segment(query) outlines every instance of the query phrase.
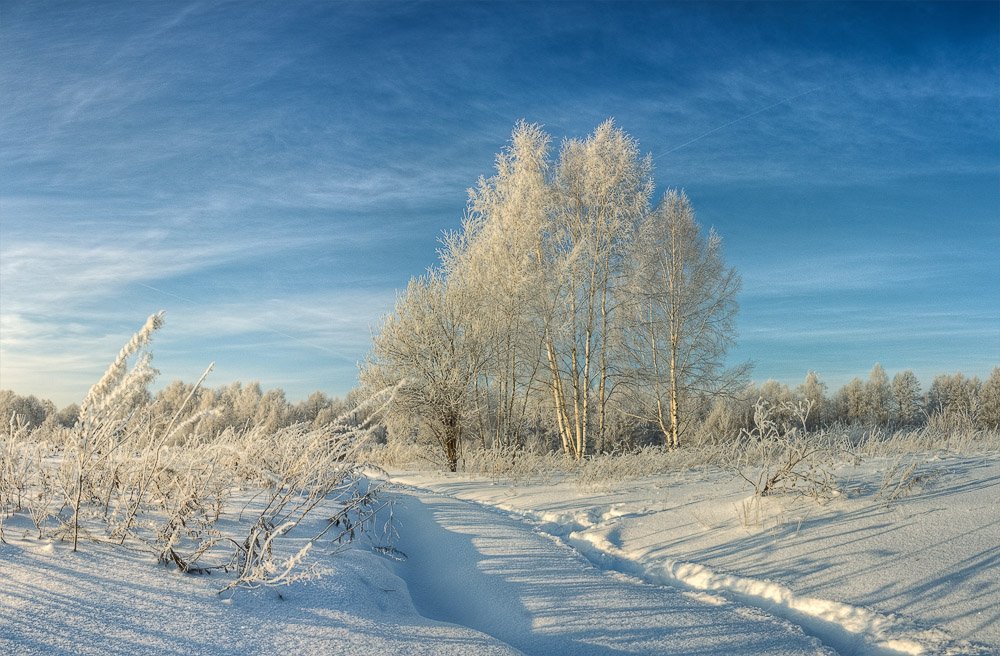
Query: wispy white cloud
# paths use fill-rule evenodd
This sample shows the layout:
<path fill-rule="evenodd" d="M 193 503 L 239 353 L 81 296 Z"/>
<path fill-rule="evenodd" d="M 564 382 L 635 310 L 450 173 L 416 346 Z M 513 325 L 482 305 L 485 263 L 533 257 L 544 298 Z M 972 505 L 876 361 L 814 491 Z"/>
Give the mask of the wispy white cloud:
<path fill-rule="evenodd" d="M 212 351 L 240 339 L 243 357 L 261 348 L 303 351 L 311 355 L 313 388 L 332 386 L 314 371 L 323 366 L 338 368 L 345 380 L 354 380 L 354 364 L 365 354 L 371 327 L 391 304 L 392 290 L 316 290 L 307 284 L 308 293 L 259 298 L 240 290 L 236 300 L 225 297 L 225 290 L 207 292 L 179 279 L 204 277 L 210 281 L 212 269 L 229 266 L 245 267 L 250 262 L 274 258 L 282 252 L 316 245 L 307 235 L 236 241 L 191 242 L 163 229 L 148 229 L 116 242 L 109 237 L 65 242 L 4 239 L 0 261 L 0 385 L 50 396 L 61 403 L 79 398 L 104 367 L 146 313 L 167 307 L 170 317 L 167 343 L 181 345 L 184 354 L 170 370 L 181 375 L 216 358 Z"/>
<path fill-rule="evenodd" d="M 215 377 L 220 381 L 257 379 L 267 386 L 281 386 L 293 397 L 302 397 L 319 388 L 343 394 L 355 384 L 358 364 L 370 350 L 370 336 L 383 315 L 391 309 L 396 293 L 394 289 L 329 289 L 256 300 L 242 300 L 208 306 L 188 303 L 172 303 L 169 311 L 169 335 L 165 336 L 163 350 L 167 354 L 176 349 L 183 351 L 184 357 L 171 361 L 181 363 L 210 359 L 218 363 Z M 172 363 L 164 378 L 185 377 L 185 372 Z"/>
<path fill-rule="evenodd" d="M 766 262 L 751 263 L 742 269 L 745 296 L 755 301 L 818 294 L 828 298 L 839 293 L 881 291 L 886 292 L 917 284 L 938 280 L 947 275 L 963 271 L 965 266 L 960 258 L 945 257 L 940 253 L 933 257 L 924 254 L 893 251 L 835 252 L 813 253 L 798 256 L 785 253 L 777 253 L 768 257 Z"/>
<path fill-rule="evenodd" d="M 0 387 L 40 393 L 63 404 L 80 399 L 143 319 L 143 313 L 163 308 L 167 310 L 167 323 L 155 341 L 156 363 L 163 373 L 162 380 L 195 378 L 210 361 L 218 362 L 212 383 L 221 384 L 234 380 L 261 380 L 267 387 L 284 386 L 291 397 L 301 397 L 318 388 L 343 394 L 356 382 L 356 365 L 368 351 L 371 332 L 392 306 L 396 290 L 329 290 L 269 299 L 201 302 L 151 286 L 153 298 L 143 311 L 121 307 L 92 306 L 63 313 L 26 314 L 4 311 L 0 316 Z"/>
<path fill-rule="evenodd" d="M 435 236 L 460 222 L 467 187 L 490 170 L 516 119 L 542 122 L 557 137 L 580 136 L 611 115 L 654 155 L 662 184 L 686 186 L 708 216 L 732 215 L 723 236 L 744 273 L 746 336 L 777 341 L 776 324 L 807 339 L 862 341 L 864 329 L 839 320 L 813 331 L 787 318 L 850 295 L 868 306 L 890 305 L 905 333 L 917 296 L 969 284 L 956 267 L 984 268 L 983 236 L 955 238 L 942 258 L 939 238 L 913 239 L 905 253 L 888 237 L 866 245 L 863 235 L 830 232 L 819 253 L 793 257 L 804 233 L 814 234 L 809 201 L 830 204 L 816 189 L 877 190 L 851 207 L 823 208 L 836 221 L 905 223 L 899 217 L 882 219 L 879 208 L 855 211 L 890 181 L 996 175 L 998 52 L 979 32 L 915 42 L 937 31 L 905 7 L 847 7 L 752 5 L 753 21 L 725 5 L 630 5 L 593 11 L 590 5 L 395 4 L 261 5 L 218 3 L 44 6 L 14 2 L 0 24 L 0 151 L 0 383 L 42 393 L 99 371 L 144 313 L 166 306 L 171 316 L 162 342 L 184 354 L 164 371 L 189 376 L 220 350 L 233 376 L 320 382 L 323 366 L 345 381 L 367 341 L 369 324 L 391 303 L 392 289 L 433 261 Z M 771 215 L 785 200 L 776 194 L 759 207 L 747 207 L 746 193 L 763 188 L 792 190 L 804 198 L 801 225 L 790 230 Z M 980 316 L 965 306 L 966 327 L 931 321 L 933 339 L 951 329 L 975 340 Z M 905 63 L 880 30 L 912 50 Z M 785 321 L 759 308 L 786 304 Z M 877 20 L 883 10 L 906 20 L 899 24 Z M 997 297 L 986 292 L 982 304 L 995 309 Z M 987 213 L 996 200 L 977 200 Z"/>

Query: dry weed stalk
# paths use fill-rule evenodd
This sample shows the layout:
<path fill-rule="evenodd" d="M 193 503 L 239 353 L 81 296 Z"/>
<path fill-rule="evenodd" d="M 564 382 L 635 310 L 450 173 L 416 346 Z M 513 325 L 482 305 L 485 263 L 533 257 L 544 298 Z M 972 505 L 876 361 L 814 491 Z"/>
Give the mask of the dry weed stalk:
<path fill-rule="evenodd" d="M 15 417 L 6 431 L 0 430 L 0 539 L 5 517 L 26 510 L 39 533 L 70 540 L 74 551 L 80 549 L 82 538 L 144 547 L 184 572 L 235 571 L 237 576 L 230 586 L 276 585 L 296 580 L 312 545 L 322 539 L 341 542 L 366 528 L 379 490 L 367 487 L 360 473 L 358 449 L 367 441 L 373 422 L 394 391 L 387 389 L 351 411 L 371 410 L 368 421 L 356 427 L 347 414 L 318 429 L 302 424 L 271 431 L 256 425 L 205 436 L 190 430 L 202 413 L 196 413 L 194 421 L 180 419 L 211 367 L 169 417 L 158 416 L 147 389 L 155 373 L 147 348 L 155 331 L 163 325 L 163 313 L 156 313 L 132 337 L 82 403 L 79 418 L 74 428 L 32 433 Z M 308 524 L 314 534 L 305 536 L 306 546 L 287 556 L 286 537 L 304 527 L 304 520 L 323 509 L 328 521 Z M 234 506 L 235 499 L 251 495 L 245 523 L 220 522 Z M 49 445 L 43 441 L 45 435 L 58 437 L 58 444 Z M 176 439 L 185 430 L 185 440 Z"/>

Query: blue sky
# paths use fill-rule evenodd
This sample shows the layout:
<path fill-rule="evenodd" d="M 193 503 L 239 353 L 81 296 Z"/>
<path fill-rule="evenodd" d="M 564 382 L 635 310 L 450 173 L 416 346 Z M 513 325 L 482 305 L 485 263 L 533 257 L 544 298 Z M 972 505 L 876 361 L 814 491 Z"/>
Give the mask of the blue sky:
<path fill-rule="evenodd" d="M 923 379 L 958 370 L 984 377 L 1000 360 L 1000 14 L 999 3 L 568 3 L 283 2 L 107 3 L 2 0 L 0 21 L 0 387 L 51 398 L 60 405 L 80 399 L 134 329 L 154 310 L 168 311 L 154 348 L 162 380 L 194 380 L 211 360 L 218 365 L 208 384 L 256 380 L 301 399 L 314 389 L 342 395 L 356 383 L 356 364 L 367 352 L 371 331 L 408 279 L 434 264 L 440 233 L 459 226 L 468 188 L 487 173 L 518 118 L 542 124 L 556 139 L 585 135 L 610 116 L 654 156 L 658 185 L 685 188 L 702 222 L 723 235 L 728 260 L 744 277 L 735 361 L 753 359 L 756 378 L 798 383 L 813 368 L 834 388 L 880 362 L 891 372 L 910 367 Z"/>

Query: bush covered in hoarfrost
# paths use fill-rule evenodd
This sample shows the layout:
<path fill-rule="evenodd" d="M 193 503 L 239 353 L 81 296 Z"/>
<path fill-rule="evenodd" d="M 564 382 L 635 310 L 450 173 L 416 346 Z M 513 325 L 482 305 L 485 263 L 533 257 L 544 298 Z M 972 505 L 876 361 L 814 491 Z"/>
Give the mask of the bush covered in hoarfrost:
<path fill-rule="evenodd" d="M 306 555 L 319 540 L 336 543 L 364 529 L 375 508 L 378 490 L 368 486 L 359 469 L 358 450 L 366 441 L 370 426 L 337 418 L 322 426 L 298 424 L 272 430 L 260 425 L 209 434 L 188 432 L 200 415 L 180 419 L 195 390 L 169 417 L 156 414 L 147 389 L 154 376 L 148 346 L 155 331 L 162 325 L 162 314 L 156 314 L 135 334 L 81 404 L 77 422 L 70 428 L 50 424 L 34 432 L 15 414 L 0 430 L 0 540 L 5 521 L 18 514 L 29 518 L 37 537 L 71 541 L 75 551 L 89 540 L 106 541 L 150 550 L 162 561 L 190 574 L 218 570 L 233 574 L 228 587 L 280 584 L 302 575 Z M 282 540 L 299 530 L 305 518 L 321 510 L 326 521 L 310 535 L 296 535 L 296 547 L 289 552 Z M 363 405 L 378 406 L 388 393 L 375 396 Z"/>

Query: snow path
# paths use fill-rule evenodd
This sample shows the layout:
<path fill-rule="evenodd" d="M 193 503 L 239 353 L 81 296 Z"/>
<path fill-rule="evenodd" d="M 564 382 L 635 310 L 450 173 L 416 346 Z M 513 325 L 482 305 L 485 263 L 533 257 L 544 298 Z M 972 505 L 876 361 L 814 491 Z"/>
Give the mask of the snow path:
<path fill-rule="evenodd" d="M 476 629 L 530 654 L 552 656 L 598 654 L 822 654 L 831 652 L 793 625 L 752 608 L 706 600 L 671 587 L 659 587 L 595 568 L 577 552 L 507 515 L 473 503 L 414 488 L 397 487 L 394 493 L 399 536 L 397 547 L 408 557 L 394 566 L 397 575 L 405 581 L 417 610 L 427 617 Z"/>
<path fill-rule="evenodd" d="M 566 541 L 598 566 L 637 576 L 645 580 L 688 587 L 698 591 L 721 592 L 742 603 L 764 610 L 801 626 L 806 633 L 816 636 L 843 656 L 892 656 L 902 654 L 915 656 L 932 651 L 938 653 L 946 651 L 947 636 L 934 629 L 921 629 L 901 618 L 835 601 L 797 595 L 789 587 L 773 582 L 716 572 L 704 565 L 665 558 L 652 562 L 644 562 L 608 540 L 608 524 L 615 520 L 604 515 L 601 522 L 588 526 L 569 526 L 544 517 L 539 528 Z M 980 653 L 979 648 L 965 645 L 958 653 Z"/>
<path fill-rule="evenodd" d="M 623 540 L 623 522 L 630 522 L 633 529 L 651 519 L 649 509 L 631 513 L 613 505 L 608 507 L 592 506 L 584 511 L 564 510 L 538 510 L 515 506 L 491 495 L 497 488 L 489 484 L 436 482 L 405 474 L 392 476 L 400 485 L 404 481 L 415 489 L 477 505 L 486 512 L 529 527 L 578 552 L 598 569 L 638 578 L 651 584 L 671 586 L 708 603 L 753 610 L 782 618 L 843 656 L 890 656 L 926 654 L 977 655 L 993 653 L 988 646 L 954 639 L 940 629 L 920 626 L 906 618 L 832 600 L 798 594 L 788 585 L 714 570 L 702 563 L 679 560 L 665 555 L 670 550 L 629 548 L 629 542 Z M 482 631 L 495 635 L 489 628 L 477 626 Z M 662 540 L 669 542 L 669 534 L 664 534 Z"/>

